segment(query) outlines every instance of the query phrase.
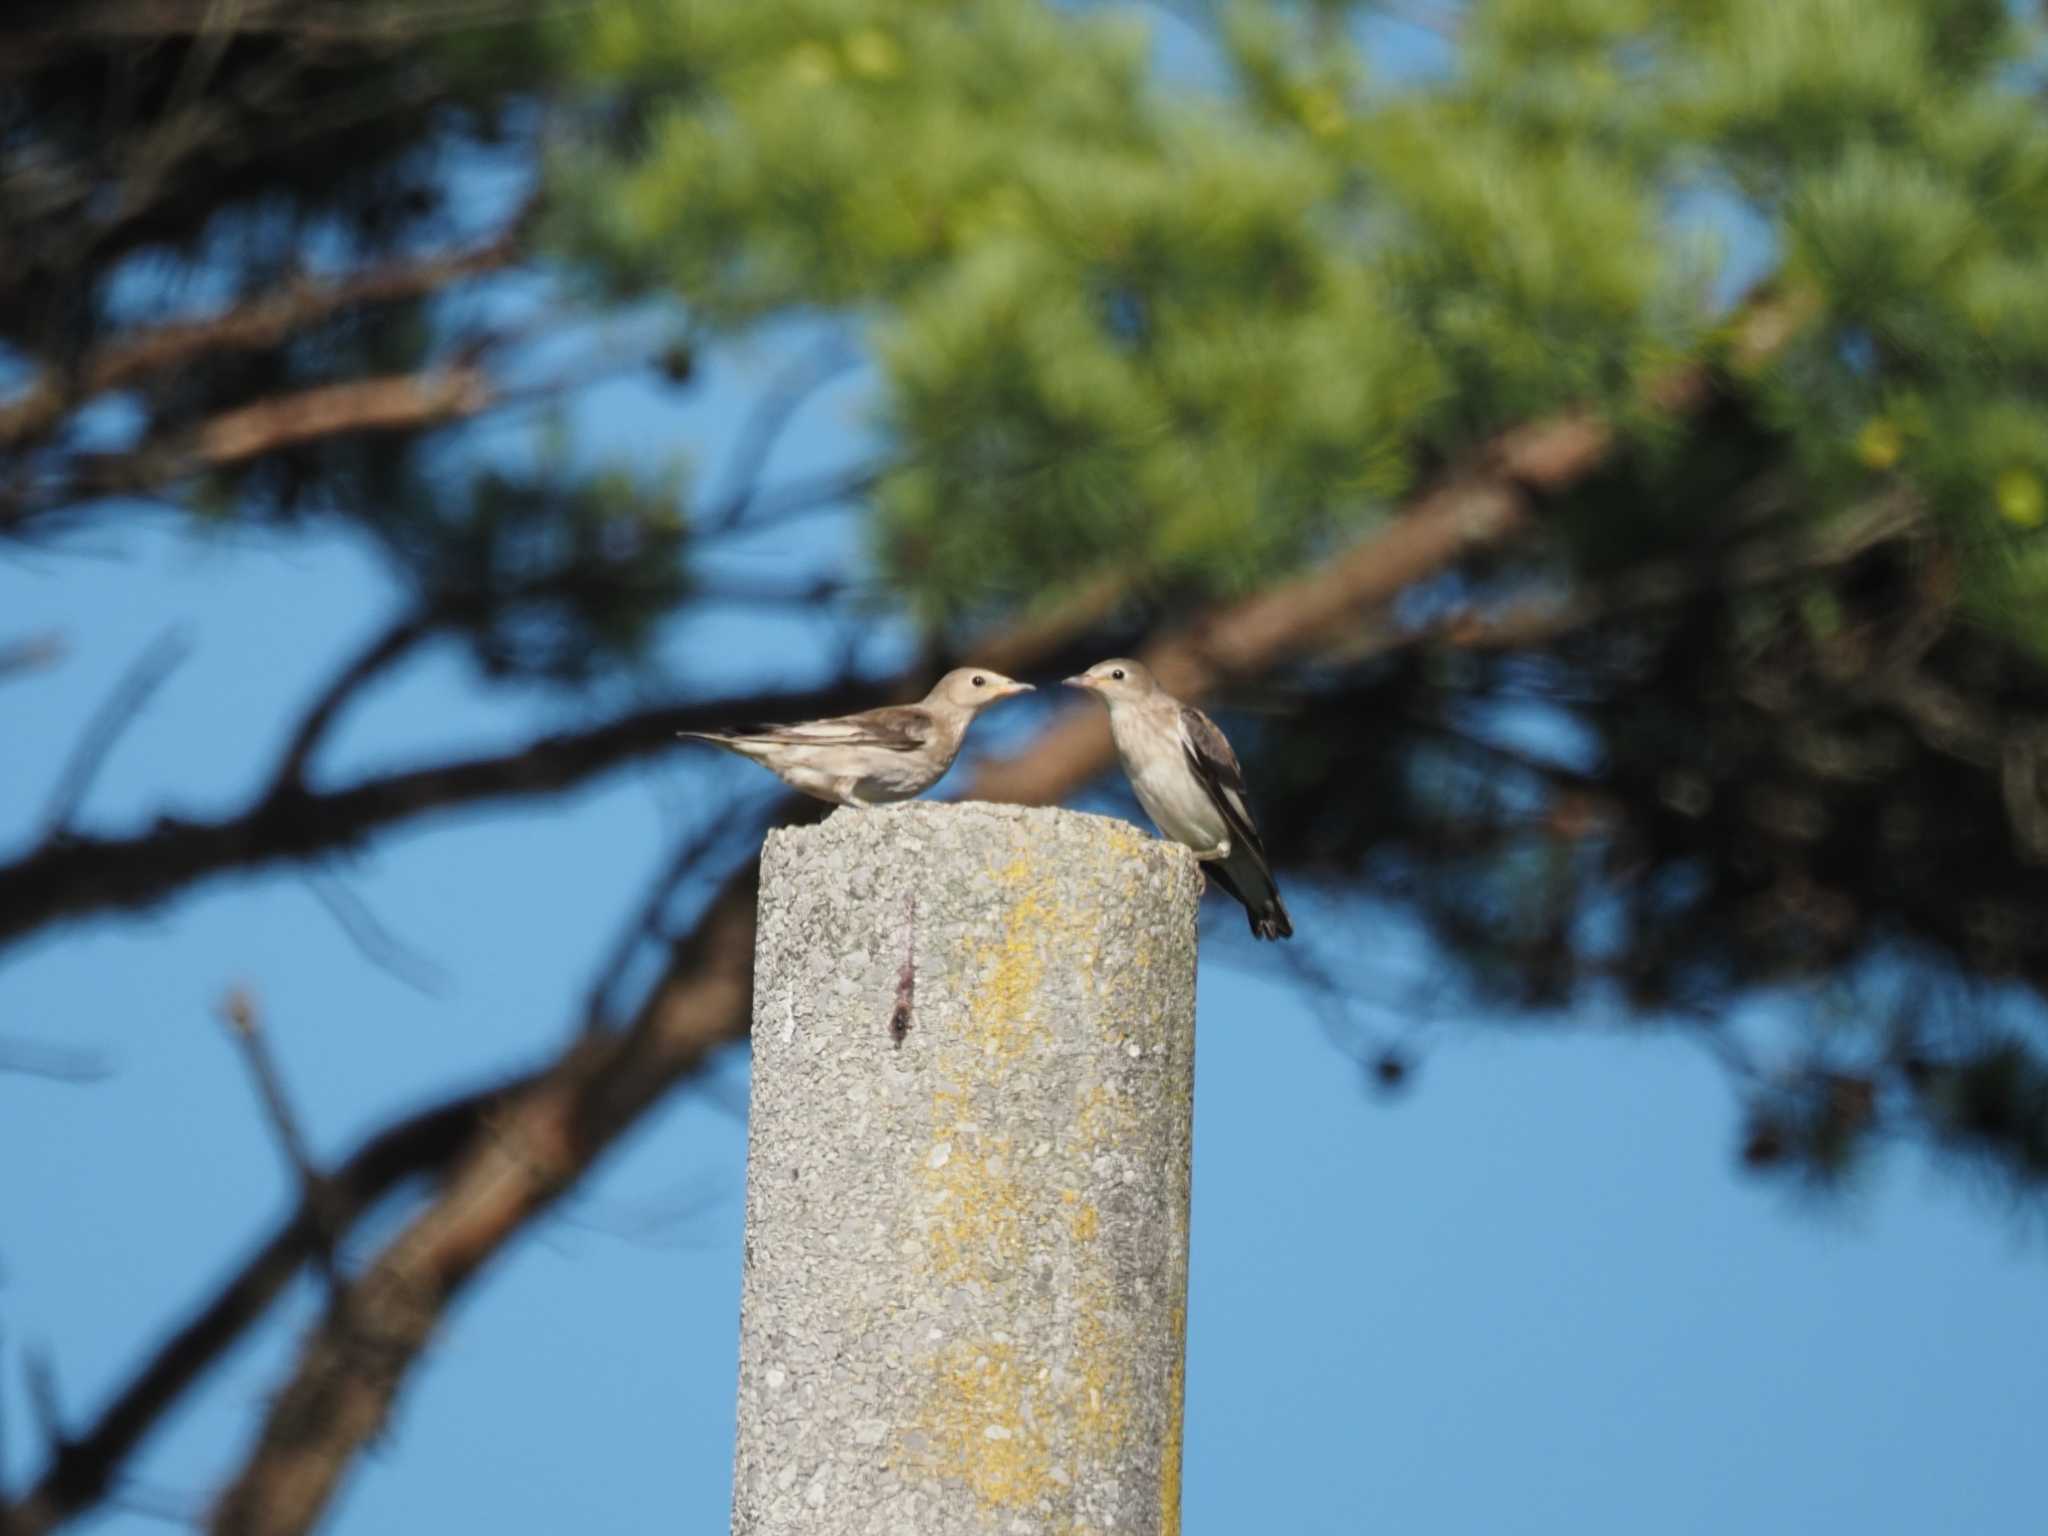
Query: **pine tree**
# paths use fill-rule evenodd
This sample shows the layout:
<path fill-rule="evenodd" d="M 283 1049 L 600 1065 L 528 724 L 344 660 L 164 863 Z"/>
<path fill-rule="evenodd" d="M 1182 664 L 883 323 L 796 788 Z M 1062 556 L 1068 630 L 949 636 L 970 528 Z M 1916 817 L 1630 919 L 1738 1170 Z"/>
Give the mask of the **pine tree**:
<path fill-rule="evenodd" d="M 2048 860 L 2048 404 L 2048 146 L 2029 87 L 2044 63 L 2038 26 L 1995 1 L 1724 0 L 1676 8 L 1622 0 L 1505 0 L 1433 11 L 1448 45 L 1383 63 L 1388 26 L 1371 5 L 1258 3 L 1152 11 L 810 0 L 753 8 L 662 0 L 563 35 L 601 103 L 558 157 L 554 238 L 620 290 L 673 293 L 715 335 L 825 308 L 858 318 L 883 372 L 879 419 L 895 459 L 874 493 L 874 558 L 939 635 L 1108 589 L 1143 629 L 1285 579 L 1460 477 L 1503 462 L 1533 499 L 1531 526 L 1410 591 L 1406 623 L 1318 637 L 1299 716 L 1264 724 L 1259 772 L 1289 862 L 1416 901 L 1489 990 L 1542 1007 L 1617 986 L 1638 1010 L 1712 1014 L 1754 990 L 1849 986 L 1865 1029 L 1799 1043 L 1797 1089 L 1757 1103 L 1755 1158 L 1832 1171 L 1871 1127 L 1874 1083 L 2029 1181 L 2048 1171 L 2040 1063 L 2008 1036 L 1985 992 L 1924 1019 L 1873 976 L 1904 942 L 1943 976 L 2048 983 L 2041 869 Z M 1504 755 L 1474 723 L 1529 704 L 1533 674 L 1557 729 L 1590 734 L 1565 761 Z M 1512 462 L 1536 422 L 1581 456 L 1563 469 Z"/>

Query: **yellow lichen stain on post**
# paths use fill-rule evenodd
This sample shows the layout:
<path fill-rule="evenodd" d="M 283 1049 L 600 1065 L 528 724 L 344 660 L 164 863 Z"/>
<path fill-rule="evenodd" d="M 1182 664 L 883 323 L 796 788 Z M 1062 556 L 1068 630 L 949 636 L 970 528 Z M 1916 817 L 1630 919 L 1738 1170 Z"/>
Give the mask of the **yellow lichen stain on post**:
<path fill-rule="evenodd" d="M 1090 1243 L 1097 1237 L 1099 1230 L 1099 1212 L 1092 1202 L 1078 1203 L 1069 1215 L 1069 1231 L 1077 1243 Z"/>
<path fill-rule="evenodd" d="M 1095 913 L 1072 910 L 1061 900 L 1052 873 L 1022 854 L 989 872 L 990 883 L 1012 896 L 999 938 L 976 947 L 972 969 L 984 977 L 970 997 L 967 1011 L 969 1036 L 989 1057 L 1012 1063 L 1049 1034 L 1038 1008 L 1048 950 L 1058 950 L 1063 956 L 1085 954 Z"/>
<path fill-rule="evenodd" d="M 1079 1442 L 1106 1455 L 1121 1446 L 1131 1422 L 1129 1338 L 1110 1326 L 1111 1309 L 1108 1288 L 1098 1276 L 1081 1296 L 1074 1335 L 1077 1385 L 1071 1394 L 1070 1411 Z"/>
<path fill-rule="evenodd" d="M 1032 1186 L 1014 1172 L 1015 1154 L 1009 1138 L 985 1134 L 966 1113 L 963 1096 L 943 1091 L 934 1094 L 933 1139 L 920 1173 L 926 1194 L 921 1213 L 928 1253 L 934 1269 L 953 1280 L 978 1280 L 1016 1271 L 1028 1259 L 1029 1235 L 1035 1224 Z"/>
<path fill-rule="evenodd" d="M 1137 1113 L 1137 1107 L 1128 1094 L 1119 1092 L 1112 1082 L 1096 1081 L 1084 1092 L 1076 1104 L 1073 1123 L 1075 1136 L 1096 1157 L 1113 1150 L 1124 1142 Z"/>
<path fill-rule="evenodd" d="M 931 1382 L 915 1426 L 923 1439 L 922 1463 L 940 1476 L 966 1484 L 984 1507 L 1019 1510 L 1040 1506 L 1095 1467 L 1118 1462 L 1133 1421 L 1129 1346 L 1105 1317 L 1106 1290 L 1098 1281 L 1083 1300 L 1074 1334 L 1071 1367 L 1056 1379 L 1048 1362 L 1012 1343 L 987 1340 L 949 1344 L 934 1357 Z M 1057 1448 L 1075 1463 L 1056 1471 L 1054 1438 L 1048 1429 L 1063 1430 Z M 1178 1410 L 1172 1454 L 1178 1458 Z"/>
<path fill-rule="evenodd" d="M 1054 1486 L 1051 1450 L 1030 1411 L 1029 1395 L 1040 1369 L 1009 1344 L 992 1343 L 951 1345 L 935 1362 L 932 1387 L 919 1422 L 941 1474 L 965 1482 L 984 1506 L 1023 1509 L 1048 1496 Z"/>
<path fill-rule="evenodd" d="M 1185 1304 L 1175 1306 L 1173 1316 L 1174 1362 L 1168 1391 L 1166 1441 L 1161 1460 L 1159 1498 L 1161 1536 L 1179 1536 L 1184 1413 L 1183 1408 L 1185 1377 Z"/>
<path fill-rule="evenodd" d="M 1107 835 L 1119 860 L 1131 868 L 1139 867 L 1138 862 L 1144 855 L 1145 845 L 1151 841 L 1128 822 L 1117 821 L 1113 824 Z"/>
<path fill-rule="evenodd" d="M 1112 1281 L 1095 1254 L 1103 1217 L 1098 1207 L 1004 1133 L 1003 1077 L 1048 1049 L 1054 1037 L 1043 994 L 1049 965 L 1094 970 L 1102 913 L 1093 901 L 1071 902 L 1039 860 L 1020 847 L 1012 859 L 989 870 L 989 882 L 1008 897 L 1000 933 L 968 953 L 968 974 L 976 978 L 965 1009 L 965 1041 L 988 1066 L 933 1094 L 918 1216 L 924 1248 L 934 1274 L 991 1298 L 1030 1278 L 1035 1246 L 1064 1218 L 1075 1265 L 1072 1321 L 1052 1336 L 1019 1340 L 974 1336 L 941 1342 L 931 1357 L 929 1382 L 915 1419 L 916 1439 L 899 1440 L 895 1454 L 914 1458 L 939 1477 L 965 1485 L 985 1509 L 1050 1511 L 1101 1467 L 1119 1462 L 1134 1428 L 1135 1341 L 1120 1323 Z M 1070 1130 L 1062 1134 L 1063 1160 L 1096 1158 L 1122 1141 L 1136 1106 L 1111 1083 L 1097 1080 L 1077 1099 Z M 1115 832 L 1117 858 L 1135 866 L 1145 839 L 1132 827 Z M 1085 1536 L 1084 1527 L 1069 1523 L 1064 1536 Z M 1130 978 L 1109 977 L 1107 987 L 1129 986 Z M 1153 963 L 1147 944 L 1138 965 Z"/>

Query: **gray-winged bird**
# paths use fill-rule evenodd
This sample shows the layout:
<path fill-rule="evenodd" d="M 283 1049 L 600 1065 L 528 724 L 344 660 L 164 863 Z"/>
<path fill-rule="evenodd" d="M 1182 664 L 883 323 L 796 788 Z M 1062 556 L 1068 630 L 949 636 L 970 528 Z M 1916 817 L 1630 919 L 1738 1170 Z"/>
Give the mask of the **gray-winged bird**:
<path fill-rule="evenodd" d="M 1254 937 L 1271 940 L 1291 937 L 1293 931 L 1246 801 L 1242 770 L 1225 736 L 1205 714 L 1166 693 L 1143 663 L 1119 657 L 1099 663 L 1065 684 L 1094 692 L 1108 707 L 1113 737 L 1124 769 L 1140 802 L 1163 836 L 1191 847 L 1218 884 L 1245 907 Z"/>
<path fill-rule="evenodd" d="M 976 713 L 990 703 L 1032 689 L 988 669 L 967 667 L 946 673 L 919 704 L 882 707 L 840 717 L 786 725 L 750 727 L 718 732 L 680 732 L 678 736 L 705 741 L 755 761 L 804 794 L 832 803 L 860 808 L 913 798 L 942 777 L 953 761 Z"/>

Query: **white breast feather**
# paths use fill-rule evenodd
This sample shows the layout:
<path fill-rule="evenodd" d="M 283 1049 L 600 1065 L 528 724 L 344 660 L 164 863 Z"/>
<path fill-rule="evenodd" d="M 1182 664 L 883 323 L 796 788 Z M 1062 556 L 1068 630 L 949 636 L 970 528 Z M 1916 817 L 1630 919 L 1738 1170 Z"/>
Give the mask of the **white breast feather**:
<path fill-rule="evenodd" d="M 1231 849 L 1228 823 L 1187 761 L 1185 740 L 1177 732 L 1168 751 L 1132 751 L 1132 735 L 1144 728 L 1113 714 L 1112 729 L 1136 797 L 1163 836 L 1191 847 L 1202 858 L 1225 858 Z"/>

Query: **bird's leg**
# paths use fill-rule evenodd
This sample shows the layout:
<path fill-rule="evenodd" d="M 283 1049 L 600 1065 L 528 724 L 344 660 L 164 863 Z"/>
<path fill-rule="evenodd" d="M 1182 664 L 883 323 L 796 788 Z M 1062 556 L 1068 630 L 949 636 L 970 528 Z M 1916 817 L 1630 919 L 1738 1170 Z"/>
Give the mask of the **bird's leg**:
<path fill-rule="evenodd" d="M 840 779 L 834 786 L 841 804 L 859 810 L 866 810 L 875 808 L 872 803 L 861 798 L 859 794 L 859 778 L 848 777 Z"/>

